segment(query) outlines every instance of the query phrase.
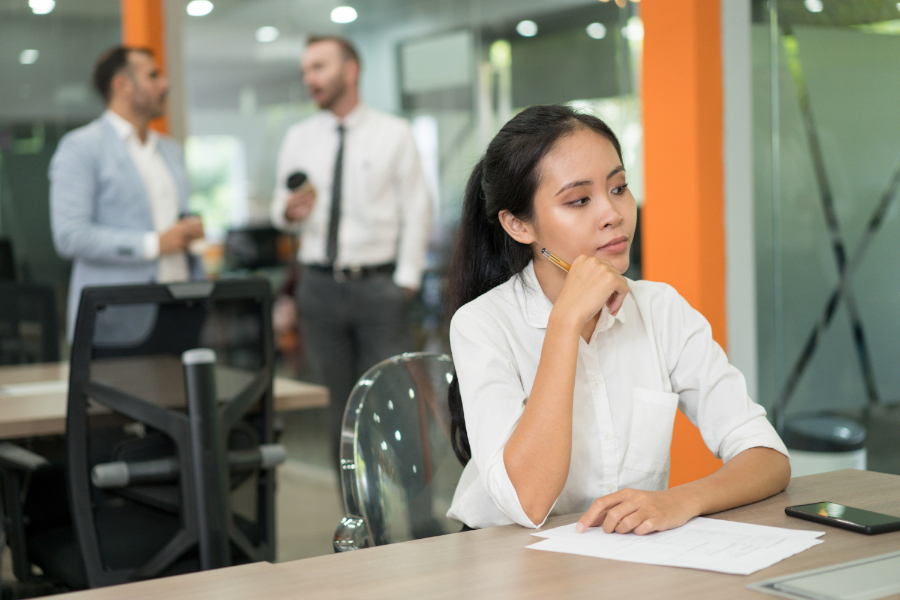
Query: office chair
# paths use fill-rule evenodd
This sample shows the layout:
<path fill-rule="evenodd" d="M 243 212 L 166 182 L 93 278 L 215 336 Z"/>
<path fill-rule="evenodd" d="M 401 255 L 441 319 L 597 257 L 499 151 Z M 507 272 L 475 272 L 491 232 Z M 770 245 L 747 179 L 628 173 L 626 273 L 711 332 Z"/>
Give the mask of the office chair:
<path fill-rule="evenodd" d="M 0 365 L 20 364 L 46 362 L 55 362 L 59 360 L 59 332 L 55 292 L 50 286 L 34 284 L 24 284 L 7 281 L 0 281 Z"/>
<path fill-rule="evenodd" d="M 450 440 L 450 418 L 447 403 L 447 390 L 454 377 L 453 363 L 450 356 L 424 353 L 408 353 L 386 360 L 369 369 L 357 383 L 350 395 L 344 414 L 340 456 L 342 486 L 345 514 L 334 534 L 333 547 L 338 552 L 460 531 L 460 524 L 445 517 L 462 470 L 453 452 Z"/>
<path fill-rule="evenodd" d="M 272 389 L 274 353 L 271 323 L 271 294 L 268 282 L 260 278 L 216 282 L 87 288 L 82 292 L 72 350 L 66 429 L 66 472 L 36 464 L 18 470 L 18 479 L 5 467 L 4 490 L 29 482 L 21 523 L 8 532 L 17 578 L 31 577 L 31 564 L 38 565 L 46 577 L 67 589 L 81 589 L 275 558 L 274 467 L 286 458 L 283 447 L 272 444 Z M 69 509 L 48 508 L 42 500 L 70 498 Z M 60 489 L 61 479 L 68 479 L 68 496 Z"/>
<path fill-rule="evenodd" d="M 0 280 L 11 281 L 15 281 L 16 277 L 15 270 L 15 263 L 12 242 L 7 238 L 0 237 Z"/>

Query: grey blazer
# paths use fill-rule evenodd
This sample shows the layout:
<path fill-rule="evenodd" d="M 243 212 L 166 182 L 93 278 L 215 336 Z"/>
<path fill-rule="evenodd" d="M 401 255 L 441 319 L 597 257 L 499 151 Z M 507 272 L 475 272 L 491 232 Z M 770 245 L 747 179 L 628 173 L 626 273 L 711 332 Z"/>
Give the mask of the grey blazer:
<path fill-rule="evenodd" d="M 158 262 L 143 259 L 143 241 L 146 233 L 155 230 L 148 196 L 138 171 L 130 157 L 126 146 L 107 119 L 101 116 L 94 121 L 65 135 L 60 142 L 49 166 L 51 225 L 55 247 L 60 256 L 74 260 L 69 289 L 67 312 L 67 337 L 71 343 L 82 288 L 89 286 L 153 282 L 158 274 Z M 187 211 L 188 188 L 182 152 L 177 143 L 166 137 L 160 137 L 158 148 L 174 179 L 178 192 L 181 212 Z M 202 278 L 203 274 L 198 260 L 191 258 L 191 273 L 193 278 Z"/>

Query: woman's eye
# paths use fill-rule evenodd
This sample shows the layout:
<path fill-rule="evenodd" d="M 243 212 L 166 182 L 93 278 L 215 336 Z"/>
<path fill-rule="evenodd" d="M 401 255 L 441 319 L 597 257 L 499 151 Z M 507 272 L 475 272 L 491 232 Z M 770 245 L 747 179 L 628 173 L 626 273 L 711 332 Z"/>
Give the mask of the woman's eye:
<path fill-rule="evenodd" d="M 575 206 L 582 206 L 586 205 L 589 200 L 588 196 L 574 201 L 573 201 L 568 204 Z"/>
<path fill-rule="evenodd" d="M 628 183 L 626 183 L 613 189 L 611 192 L 614 195 L 620 195 L 624 194 L 628 186 Z"/>

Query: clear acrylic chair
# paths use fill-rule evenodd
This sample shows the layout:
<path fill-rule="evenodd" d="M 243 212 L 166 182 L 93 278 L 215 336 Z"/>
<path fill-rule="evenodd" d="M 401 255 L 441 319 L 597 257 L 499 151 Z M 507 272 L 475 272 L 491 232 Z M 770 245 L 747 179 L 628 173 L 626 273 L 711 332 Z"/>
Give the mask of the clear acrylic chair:
<path fill-rule="evenodd" d="M 451 358 L 446 355 L 409 352 L 384 361 L 369 369 L 357 383 L 350 395 L 344 414 L 340 455 L 342 486 L 345 514 L 334 535 L 333 545 L 337 552 L 457 532 L 462 524 L 445 517 L 462 470 L 450 443 L 450 419 L 447 403 L 448 388 L 455 375 Z"/>

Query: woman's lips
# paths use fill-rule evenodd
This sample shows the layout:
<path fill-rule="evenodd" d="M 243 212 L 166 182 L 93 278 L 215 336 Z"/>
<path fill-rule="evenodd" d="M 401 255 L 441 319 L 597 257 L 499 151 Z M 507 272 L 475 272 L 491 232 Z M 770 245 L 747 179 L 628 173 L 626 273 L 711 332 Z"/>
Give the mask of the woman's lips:
<path fill-rule="evenodd" d="M 605 245 L 599 248 L 601 252 L 617 254 L 627 251 L 627 237 L 623 236 L 610 241 Z"/>

